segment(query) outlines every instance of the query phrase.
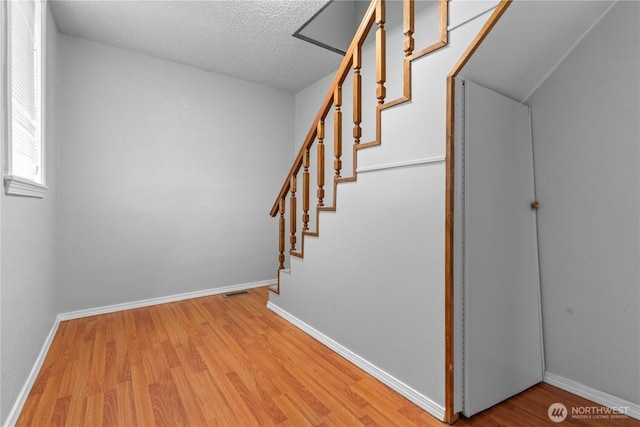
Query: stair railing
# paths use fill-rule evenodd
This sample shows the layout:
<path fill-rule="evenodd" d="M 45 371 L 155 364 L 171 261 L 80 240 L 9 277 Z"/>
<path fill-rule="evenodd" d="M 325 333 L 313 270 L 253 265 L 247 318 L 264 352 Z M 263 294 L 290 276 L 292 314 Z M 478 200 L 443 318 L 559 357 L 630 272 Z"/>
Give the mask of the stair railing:
<path fill-rule="evenodd" d="M 319 236 L 319 212 L 336 210 L 337 183 L 357 180 L 357 150 L 381 144 L 381 112 L 385 109 L 409 101 L 411 97 L 411 61 L 447 46 L 448 0 L 439 0 L 439 40 L 418 52 L 414 52 L 415 11 L 414 0 L 402 0 L 404 66 L 403 95 L 393 101 L 385 102 L 386 94 L 386 0 L 372 0 L 363 18 L 307 135 L 272 207 L 270 213 L 273 218 L 279 214 L 279 226 L 278 283 L 269 289 L 279 294 L 280 272 L 285 269 L 286 231 L 286 214 L 287 196 L 289 200 L 289 255 L 303 258 L 304 254 L 304 236 Z M 377 104 L 375 118 L 375 140 L 362 143 L 362 47 L 374 24 L 376 25 L 375 34 L 375 75 Z M 347 177 L 342 177 L 342 90 L 344 82 L 351 71 L 353 71 L 353 174 Z M 325 198 L 325 125 L 331 108 L 334 108 L 333 127 L 333 199 L 331 205 L 327 206 Z M 313 231 L 309 228 L 310 216 L 310 160 L 312 147 L 316 141 L 316 204 L 315 227 Z M 298 190 L 298 174 L 302 168 L 302 227 L 300 249 L 297 248 Z"/>

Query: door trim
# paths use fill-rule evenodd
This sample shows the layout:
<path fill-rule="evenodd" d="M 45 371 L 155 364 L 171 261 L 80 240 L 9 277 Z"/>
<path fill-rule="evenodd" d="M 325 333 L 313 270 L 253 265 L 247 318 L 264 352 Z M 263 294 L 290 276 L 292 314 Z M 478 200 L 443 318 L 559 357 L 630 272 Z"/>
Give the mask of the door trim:
<path fill-rule="evenodd" d="M 455 118 L 455 78 L 473 55 L 510 5 L 512 0 L 501 0 L 500 3 L 447 76 L 446 136 L 446 173 L 445 208 L 445 422 L 452 424 L 459 419 L 460 413 L 454 410 L 454 316 L 454 282 L 453 278 L 454 270 L 454 208 L 455 196 L 454 192 L 455 178 L 454 136 Z"/>

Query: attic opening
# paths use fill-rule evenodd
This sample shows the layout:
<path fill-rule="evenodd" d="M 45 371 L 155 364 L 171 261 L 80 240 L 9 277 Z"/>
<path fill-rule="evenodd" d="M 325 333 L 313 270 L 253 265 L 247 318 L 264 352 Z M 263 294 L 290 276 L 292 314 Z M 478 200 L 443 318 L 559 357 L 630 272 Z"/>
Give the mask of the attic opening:
<path fill-rule="evenodd" d="M 294 32 L 293 36 L 300 39 L 344 56 L 357 30 L 358 24 L 356 10 L 356 6 L 358 2 L 353 0 L 338 1 L 330 0 L 307 21 L 299 29 Z"/>

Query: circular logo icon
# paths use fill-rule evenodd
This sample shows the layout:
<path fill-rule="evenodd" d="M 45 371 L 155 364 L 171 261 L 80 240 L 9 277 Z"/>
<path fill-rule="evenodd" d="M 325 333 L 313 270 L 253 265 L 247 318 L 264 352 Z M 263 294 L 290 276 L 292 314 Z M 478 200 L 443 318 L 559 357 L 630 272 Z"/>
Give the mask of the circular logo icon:
<path fill-rule="evenodd" d="M 559 423 L 563 421 L 567 418 L 568 412 L 566 406 L 561 403 L 554 403 L 549 406 L 548 411 L 548 416 L 550 420 L 556 423 Z"/>

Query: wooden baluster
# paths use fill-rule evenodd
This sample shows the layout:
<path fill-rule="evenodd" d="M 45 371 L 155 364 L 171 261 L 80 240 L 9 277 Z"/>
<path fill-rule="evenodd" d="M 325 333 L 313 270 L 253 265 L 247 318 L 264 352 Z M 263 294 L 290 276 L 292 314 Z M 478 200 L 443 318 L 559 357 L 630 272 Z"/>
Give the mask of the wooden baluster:
<path fill-rule="evenodd" d="M 279 210 L 280 214 L 279 223 L 279 269 L 285 269 L 284 263 L 285 257 L 284 253 L 285 247 L 285 198 L 281 198 L 279 204 Z"/>
<path fill-rule="evenodd" d="M 404 0 L 403 15 L 403 28 L 405 37 L 403 45 L 404 51 L 406 57 L 410 56 L 413 52 L 414 48 L 414 40 L 413 36 L 414 32 L 414 0 Z"/>
<path fill-rule="evenodd" d="M 295 175 L 291 177 L 290 192 L 291 190 L 290 205 L 290 231 L 291 235 L 290 237 L 291 251 L 294 252 L 296 251 L 296 230 L 297 208 L 297 200 L 296 196 L 297 184 L 297 179 Z"/>
<path fill-rule="evenodd" d="M 376 11 L 376 21 L 377 25 L 376 36 L 376 81 L 378 85 L 376 92 L 376 96 L 378 100 L 378 104 L 383 104 L 386 96 L 386 89 L 384 85 L 386 81 L 386 32 L 384 27 L 386 18 L 385 4 L 385 0 L 378 0 Z"/>
<path fill-rule="evenodd" d="M 355 47 L 353 54 L 353 66 L 354 70 L 353 83 L 353 124 L 354 122 L 353 132 L 354 144 L 357 145 L 360 143 L 360 139 L 362 135 L 362 130 L 360 125 L 362 118 L 362 106 L 361 102 L 362 96 L 361 97 L 362 89 L 361 66 L 361 47 L 358 43 Z"/>
<path fill-rule="evenodd" d="M 317 189 L 318 205 L 320 207 L 324 206 L 323 200 L 325 195 L 325 192 L 323 188 L 324 184 L 325 153 L 324 138 L 324 121 L 322 118 L 318 124 L 317 133 L 318 142 L 317 153 L 317 177 L 318 191 Z"/>
<path fill-rule="evenodd" d="M 337 85 L 334 92 L 334 104 L 335 108 L 334 119 L 334 154 L 335 158 L 334 163 L 335 175 L 335 179 L 339 179 L 342 166 L 341 156 L 342 154 L 342 114 L 341 110 L 342 100 L 342 85 Z"/>
<path fill-rule="evenodd" d="M 308 226 L 309 220 L 309 162 L 309 148 L 307 148 L 304 154 L 303 159 L 303 213 L 302 217 L 303 225 L 303 232 L 309 230 Z"/>

